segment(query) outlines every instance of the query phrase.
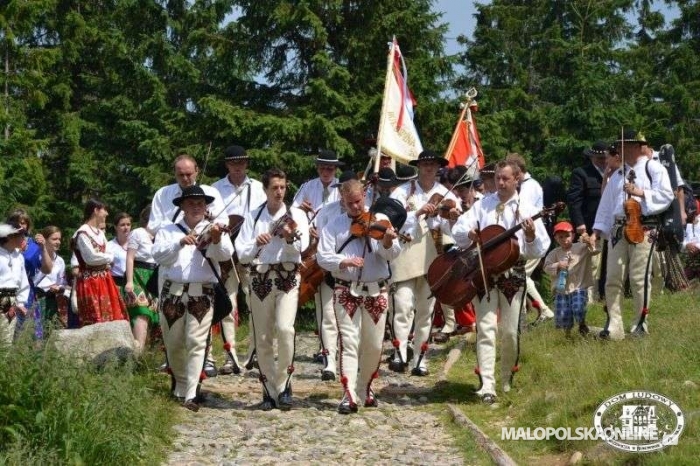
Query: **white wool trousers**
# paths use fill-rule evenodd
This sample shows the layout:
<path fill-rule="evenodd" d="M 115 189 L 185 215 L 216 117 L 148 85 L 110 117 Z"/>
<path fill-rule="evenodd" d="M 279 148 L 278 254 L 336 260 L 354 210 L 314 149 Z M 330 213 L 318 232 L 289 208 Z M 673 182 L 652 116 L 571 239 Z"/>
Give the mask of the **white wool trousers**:
<path fill-rule="evenodd" d="M 522 289 L 517 292 L 510 303 L 502 292 L 496 288 L 492 288 L 489 293 L 489 300 L 486 295 L 480 300 L 478 296 L 471 302 L 475 305 L 477 334 L 476 346 L 478 369 L 482 384 L 477 393 L 481 395 L 488 394 L 496 394 L 495 366 L 497 333 L 500 332 L 501 354 L 501 381 L 503 386 L 510 385 L 510 379 L 517 365 L 519 350 L 519 341 L 518 328 L 523 296 Z"/>
<path fill-rule="evenodd" d="M 622 304 L 624 297 L 624 286 L 625 278 L 628 274 L 632 295 L 634 319 L 632 323 L 632 331 L 636 328 L 642 315 L 644 304 L 645 280 L 647 276 L 647 265 L 652 249 L 652 244 L 647 230 L 642 242 L 638 244 L 631 244 L 621 234 L 621 238 L 613 247 L 612 242 L 608 243 L 607 271 L 605 288 L 606 292 L 606 300 L 609 316 L 607 329 L 610 333 L 610 338 L 614 340 L 624 339 L 624 326 L 622 316 Z M 650 298 L 651 286 L 651 279 L 647 285 L 647 298 Z"/>
<path fill-rule="evenodd" d="M 271 278 L 276 277 L 274 271 L 267 280 L 260 274 L 253 272 L 251 275 L 252 283 L 249 301 L 254 340 L 260 373 L 260 379 L 263 385 L 263 394 L 276 400 L 278 396 L 290 386 L 294 369 L 293 363 L 295 352 L 295 330 L 294 326 L 297 310 L 300 277 L 298 273 L 294 276 L 295 285 L 286 291 L 280 287 L 280 281 Z M 277 357 L 276 361 L 273 343 L 275 336 L 277 337 Z"/>
<path fill-rule="evenodd" d="M 340 353 L 339 364 L 340 374 L 345 396 L 352 402 L 362 406 L 370 393 L 372 381 L 378 377 L 378 369 L 380 364 L 388 304 L 388 295 L 386 289 L 381 290 L 377 296 L 371 296 L 363 291 L 359 291 L 356 296 L 351 294 L 349 288 L 342 286 L 336 286 L 334 293 L 334 303 L 335 315 L 339 336 L 339 349 Z"/>
<path fill-rule="evenodd" d="M 190 400 L 195 398 L 203 369 L 206 349 L 213 315 L 213 289 L 211 285 L 170 283 L 166 281 L 161 294 L 160 305 L 160 320 L 169 368 L 175 383 L 173 392 L 175 396 Z"/>
<path fill-rule="evenodd" d="M 336 361 L 337 359 L 338 337 L 338 329 L 336 323 L 334 303 L 334 290 L 324 282 L 320 284 L 319 289 L 315 296 L 317 327 L 319 330 L 319 336 L 325 364 L 324 370 L 336 373 L 337 369 Z"/>
<path fill-rule="evenodd" d="M 425 276 L 421 276 L 394 284 L 393 303 L 394 310 L 393 325 L 394 337 L 399 342 L 398 351 L 402 362 L 407 363 L 407 345 L 412 323 L 414 326 L 414 349 L 415 353 L 414 362 L 415 367 L 426 367 L 426 360 L 425 355 L 418 364 L 418 355 L 423 344 L 427 344 L 431 328 L 435 298 L 431 296 L 430 287 Z"/>

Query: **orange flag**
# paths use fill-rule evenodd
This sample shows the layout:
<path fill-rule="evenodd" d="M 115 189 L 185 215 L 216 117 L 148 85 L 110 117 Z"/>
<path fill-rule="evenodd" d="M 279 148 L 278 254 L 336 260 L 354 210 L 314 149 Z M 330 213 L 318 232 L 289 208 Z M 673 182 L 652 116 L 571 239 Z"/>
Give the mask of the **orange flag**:
<path fill-rule="evenodd" d="M 460 165 L 469 167 L 475 164 L 477 169 L 481 169 L 485 164 L 485 160 L 475 120 L 472 113 L 477 111 L 477 105 L 475 101 L 471 101 L 464 109 L 456 126 L 446 157 L 449 161 L 450 168 Z"/>

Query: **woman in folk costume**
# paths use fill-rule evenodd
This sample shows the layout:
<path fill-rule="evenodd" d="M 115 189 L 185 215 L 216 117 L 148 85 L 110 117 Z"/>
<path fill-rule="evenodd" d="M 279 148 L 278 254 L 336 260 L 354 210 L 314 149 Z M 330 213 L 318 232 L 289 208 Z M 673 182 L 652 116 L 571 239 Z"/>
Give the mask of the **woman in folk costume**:
<path fill-rule="evenodd" d="M 154 330 L 158 328 L 159 320 L 157 301 L 157 296 L 152 296 L 147 289 L 148 282 L 155 273 L 157 265 L 151 254 L 155 236 L 146 229 L 151 209 L 149 205 L 141 211 L 139 219 L 140 227 L 132 231 L 128 240 L 126 267 L 126 277 L 125 292 L 129 316 L 131 320 L 132 330 L 135 338 L 139 343 L 141 348 L 145 347 L 149 326 Z"/>
<path fill-rule="evenodd" d="M 51 272 L 47 274 L 39 271 L 34 278 L 34 283 L 42 312 L 43 328 L 65 328 L 68 324 L 68 299 L 64 294 L 67 288 L 69 289 L 65 271 L 65 262 L 58 254 L 62 239 L 61 230 L 56 226 L 51 225 L 44 228 L 41 233 L 46 242 L 46 248 L 50 255 L 53 262 L 53 266 Z"/>
<path fill-rule="evenodd" d="M 123 298 L 125 299 L 124 288 L 126 280 L 125 274 L 126 270 L 127 246 L 131 230 L 132 218 L 127 212 L 120 212 L 115 217 L 113 224 L 116 236 L 107 243 L 107 252 L 112 253 L 114 257 L 110 268 L 112 276 Z"/>
<path fill-rule="evenodd" d="M 105 222 L 108 212 L 105 204 L 95 199 L 90 199 L 86 204 L 84 212 L 85 223 L 76 231 L 72 239 L 72 247 L 79 264 L 79 274 L 75 283 L 80 321 L 80 327 L 97 323 L 126 319 L 126 310 L 124 302 L 110 272 L 110 265 L 115 257 L 107 251 L 107 240 L 100 226 Z"/>
<path fill-rule="evenodd" d="M 34 284 L 34 278 L 39 270 L 47 274 L 51 271 L 53 264 L 46 248 L 46 243 L 44 238 L 41 234 L 37 234 L 33 239 L 31 236 L 32 222 L 28 213 L 23 209 L 18 208 L 11 212 L 6 223 L 17 225 L 24 230 L 25 237 L 20 249 L 25 261 L 25 267 L 30 285 L 29 298 L 26 304 L 28 312 L 26 316 L 20 314 L 17 318 L 16 330 L 19 331 L 23 327 L 25 319 L 31 319 L 34 323 L 34 337 L 39 339 L 43 338 L 43 329 L 41 325 L 41 309 L 36 294 L 36 290 Z"/>

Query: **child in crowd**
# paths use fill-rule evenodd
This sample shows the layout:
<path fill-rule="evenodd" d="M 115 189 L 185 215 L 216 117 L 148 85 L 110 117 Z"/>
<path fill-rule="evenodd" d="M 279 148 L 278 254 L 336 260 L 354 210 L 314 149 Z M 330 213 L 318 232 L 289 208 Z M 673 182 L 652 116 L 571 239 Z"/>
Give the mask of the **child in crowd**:
<path fill-rule="evenodd" d="M 555 327 L 564 329 L 568 337 L 574 325 L 574 320 L 579 326 L 579 333 L 584 336 L 590 332 L 585 322 L 587 301 L 587 289 L 595 283 L 592 271 L 591 256 L 601 252 L 595 249 L 595 244 L 588 242 L 588 235 L 582 235 L 580 243 L 574 243 L 574 229 L 570 222 L 563 221 L 556 224 L 553 231 L 555 241 L 560 245 L 546 256 L 544 269 L 552 278 L 552 287 L 555 292 Z"/>

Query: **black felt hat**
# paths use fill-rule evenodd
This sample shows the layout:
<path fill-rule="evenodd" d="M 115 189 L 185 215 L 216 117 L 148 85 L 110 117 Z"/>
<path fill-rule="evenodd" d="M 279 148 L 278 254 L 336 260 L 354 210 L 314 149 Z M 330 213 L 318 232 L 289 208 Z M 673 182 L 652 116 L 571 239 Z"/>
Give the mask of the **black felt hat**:
<path fill-rule="evenodd" d="M 334 165 L 338 167 L 344 166 L 344 162 L 338 160 L 338 156 L 334 151 L 330 150 L 320 150 L 314 163 L 324 165 Z"/>
<path fill-rule="evenodd" d="M 245 149 L 241 146 L 235 145 L 227 147 L 224 151 L 224 159 L 228 161 L 249 160 L 249 156 L 247 154 Z"/>
<path fill-rule="evenodd" d="M 380 197 L 370 209 L 370 212 L 375 214 L 380 213 L 387 216 L 395 230 L 400 230 L 406 221 L 407 215 L 406 210 L 401 202 L 395 199 L 388 197 Z"/>
<path fill-rule="evenodd" d="M 413 179 L 417 178 L 417 173 L 415 169 L 411 166 L 404 164 L 397 163 L 396 168 L 396 180 L 402 182 L 409 181 Z"/>
<path fill-rule="evenodd" d="M 200 185 L 194 185 L 184 188 L 181 195 L 173 200 L 173 204 L 179 207 L 184 200 L 190 198 L 201 199 L 205 200 L 206 204 L 210 204 L 214 201 L 214 197 L 205 194 Z"/>
<path fill-rule="evenodd" d="M 586 148 L 583 152 L 585 156 L 592 157 L 602 157 L 606 155 L 610 146 L 609 142 L 603 141 L 596 141 L 591 148 Z"/>
<path fill-rule="evenodd" d="M 619 145 L 623 143 L 637 143 L 643 145 L 648 145 L 646 139 L 642 133 L 633 129 L 628 129 L 623 131 L 622 138 L 616 140 L 615 145 Z"/>
<path fill-rule="evenodd" d="M 350 180 L 354 179 L 356 180 L 358 179 L 358 175 L 355 171 L 351 170 L 346 170 L 341 173 L 341 174 L 338 179 L 339 180 L 338 182 L 331 185 L 331 187 L 338 187 L 343 183 Z"/>
<path fill-rule="evenodd" d="M 425 150 L 420 153 L 418 159 L 409 161 L 409 164 L 413 166 L 418 166 L 420 162 L 429 161 L 435 161 L 439 162 L 442 167 L 443 167 L 449 164 L 449 161 L 435 152 L 430 150 Z"/>
<path fill-rule="evenodd" d="M 397 184 L 397 180 L 396 175 L 392 169 L 388 167 L 382 167 L 377 174 L 377 183 L 382 186 L 389 187 L 393 186 Z"/>

